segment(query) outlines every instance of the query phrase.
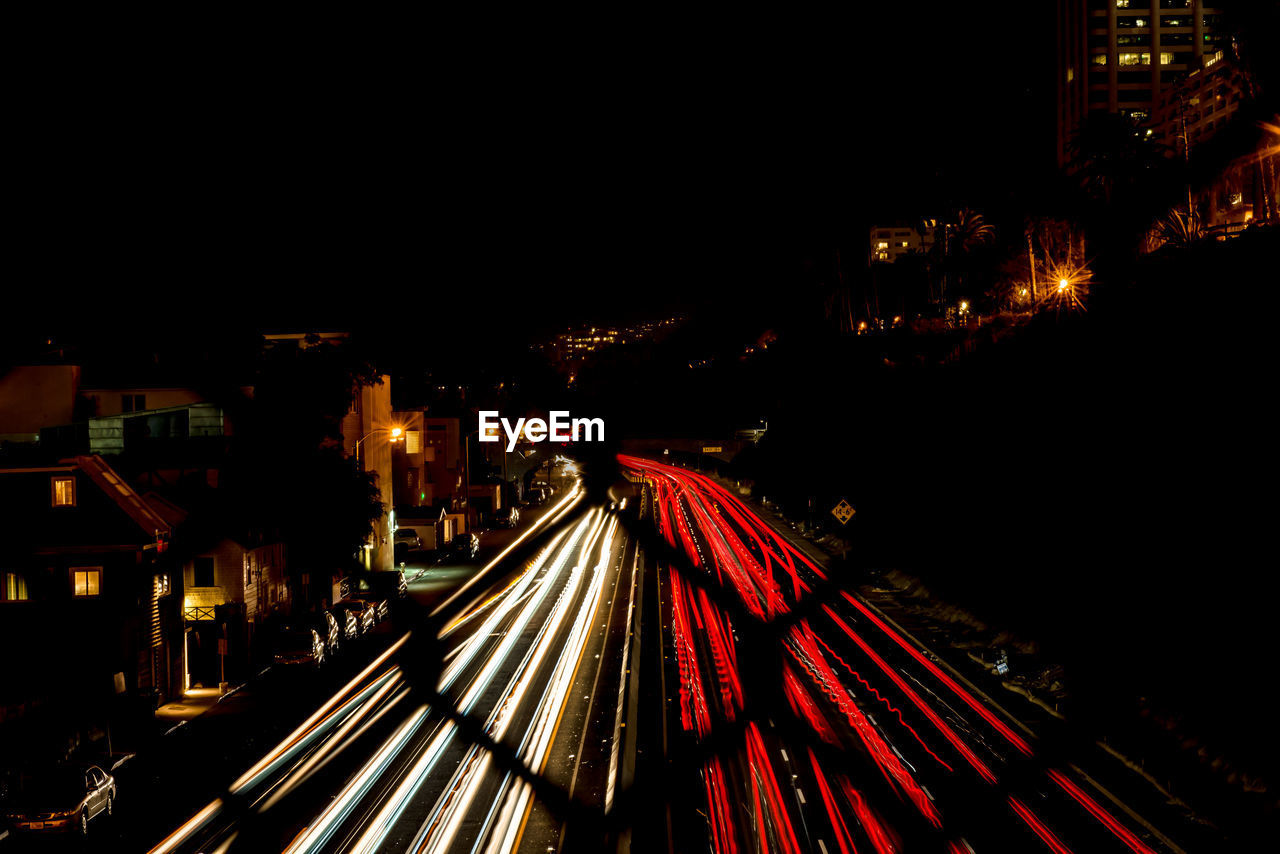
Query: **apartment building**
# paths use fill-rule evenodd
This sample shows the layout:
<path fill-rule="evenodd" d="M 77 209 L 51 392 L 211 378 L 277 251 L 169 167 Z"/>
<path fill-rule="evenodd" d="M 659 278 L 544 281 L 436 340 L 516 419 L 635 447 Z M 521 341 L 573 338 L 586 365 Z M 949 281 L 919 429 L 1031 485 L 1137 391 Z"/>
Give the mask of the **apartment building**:
<path fill-rule="evenodd" d="M 1089 114 L 1100 111 L 1130 116 L 1137 124 L 1149 120 L 1160 102 L 1162 92 L 1192 71 L 1203 68 L 1205 56 L 1213 57 L 1227 41 L 1221 9 L 1200 0 L 1057 0 L 1057 164 L 1071 168 L 1072 141 Z"/>

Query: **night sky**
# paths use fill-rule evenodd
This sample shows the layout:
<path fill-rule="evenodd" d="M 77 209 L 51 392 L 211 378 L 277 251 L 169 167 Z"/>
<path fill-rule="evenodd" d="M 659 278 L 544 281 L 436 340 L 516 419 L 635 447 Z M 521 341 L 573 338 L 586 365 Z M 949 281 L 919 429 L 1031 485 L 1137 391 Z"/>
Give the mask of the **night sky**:
<path fill-rule="evenodd" d="M 16 318 L 43 306 L 49 286 L 93 289 L 92 307 L 65 306 L 56 323 L 97 325 L 107 318 L 168 320 L 194 300 L 193 332 L 212 320 L 279 326 L 377 325 L 377 293 L 404 315 L 454 318 L 468 326 L 480 310 L 503 335 L 559 326 L 567 320 L 627 320 L 726 299 L 735 289 L 775 285 L 802 257 L 841 246 L 861 253 L 868 223 L 993 199 L 1051 163 L 1053 38 L 1050 13 L 1011 3 L 918 5 L 801 22 L 734 18 L 592 21 L 598 38 L 582 42 L 578 30 L 549 21 L 483 29 L 442 26 L 419 45 L 422 61 L 374 43 L 335 56 L 332 44 L 299 37 L 284 51 L 261 50 L 213 57 L 172 56 L 189 74 L 123 58 L 99 76 L 69 75 L 49 60 L 44 83 L 28 92 L 32 120 L 21 125 L 20 223 L 14 241 L 24 262 Z M 495 316 L 498 304 L 517 309 L 516 324 Z"/>

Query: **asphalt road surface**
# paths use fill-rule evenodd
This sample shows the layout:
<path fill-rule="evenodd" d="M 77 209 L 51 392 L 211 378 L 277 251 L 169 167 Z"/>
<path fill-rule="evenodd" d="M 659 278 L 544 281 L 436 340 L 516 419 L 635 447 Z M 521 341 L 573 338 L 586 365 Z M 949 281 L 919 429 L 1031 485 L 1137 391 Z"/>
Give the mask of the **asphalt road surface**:
<path fill-rule="evenodd" d="M 191 810 L 153 851 L 621 851 L 950 852 L 1181 852 L 1147 815 L 1108 789 L 1077 757 L 1058 751 L 862 597 L 829 579 L 822 563 L 715 481 L 686 470 L 624 456 L 636 492 L 594 507 L 576 487 L 564 487 L 527 527 L 490 540 L 479 565 L 411 571 L 414 601 L 435 620 L 386 638 L 385 648 L 244 768 L 222 795 Z"/>
<path fill-rule="evenodd" d="M 715 745 L 697 761 L 698 781 L 684 795 L 702 800 L 700 821 L 672 820 L 678 849 L 816 851 L 947 851 L 1155 852 L 1181 850 L 1151 822 L 1100 786 L 1067 756 L 1042 756 L 1036 736 L 857 594 L 830 582 L 818 561 L 762 520 L 739 498 L 706 476 L 629 457 L 625 464 L 646 480 L 647 498 L 660 535 L 692 565 L 659 573 L 667 684 L 672 687 L 670 753 L 698 756 L 697 745 Z"/>

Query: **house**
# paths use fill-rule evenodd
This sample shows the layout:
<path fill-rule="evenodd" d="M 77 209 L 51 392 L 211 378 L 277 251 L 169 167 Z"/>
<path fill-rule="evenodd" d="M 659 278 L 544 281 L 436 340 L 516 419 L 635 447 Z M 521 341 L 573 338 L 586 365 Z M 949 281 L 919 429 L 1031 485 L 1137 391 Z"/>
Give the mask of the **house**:
<path fill-rule="evenodd" d="M 183 587 L 183 615 L 185 630 L 188 687 L 197 683 L 206 686 L 248 677 L 251 664 L 264 650 L 259 646 L 266 641 L 261 635 L 265 618 L 275 614 L 289 614 L 293 604 L 285 558 L 286 548 L 279 542 L 255 544 L 230 537 L 222 537 L 197 549 L 182 561 Z"/>
<path fill-rule="evenodd" d="M 397 515 L 413 514 L 417 508 L 445 507 L 451 509 L 460 497 L 463 472 L 461 426 L 458 418 L 427 418 L 421 409 L 392 412 L 392 420 L 404 430 L 404 441 L 393 448 L 393 469 Z"/>
<path fill-rule="evenodd" d="M 43 466 L 0 468 L 0 504 L 4 509 L 0 553 L 0 647 L 5 650 L 5 677 L 0 683 L 5 707 L 63 706 L 74 710 L 75 724 L 98 725 L 121 696 L 163 701 L 182 692 L 185 666 L 180 606 L 182 578 L 175 575 L 168 552 L 172 526 L 100 457 L 85 455 Z"/>
<path fill-rule="evenodd" d="M 147 492 L 142 498 L 177 531 L 175 547 L 170 551 L 171 562 L 182 583 L 181 613 L 183 622 L 186 664 L 184 690 L 198 685 L 204 687 L 247 678 L 257 653 L 264 619 L 275 614 L 289 614 L 294 604 L 294 591 L 287 573 L 285 544 L 265 538 L 260 532 L 242 532 L 228 537 L 215 515 L 197 514 L 190 518 L 188 512 L 157 492 Z M 305 588 L 299 595 L 306 598 Z"/>
<path fill-rule="evenodd" d="M 36 443 L 40 441 L 42 430 L 71 423 L 75 417 L 81 369 L 77 365 L 50 364 L 46 365 L 16 365 L 0 373 L 0 442 Z"/>

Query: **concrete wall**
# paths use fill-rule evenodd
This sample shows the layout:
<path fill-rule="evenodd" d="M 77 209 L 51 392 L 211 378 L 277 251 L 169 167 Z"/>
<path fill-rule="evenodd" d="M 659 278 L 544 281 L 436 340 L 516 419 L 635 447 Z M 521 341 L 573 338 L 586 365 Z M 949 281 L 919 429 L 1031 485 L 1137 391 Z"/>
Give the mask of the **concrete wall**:
<path fill-rule="evenodd" d="M 365 552 L 365 565 L 372 570 L 391 570 L 394 565 L 394 551 L 390 528 L 391 512 L 394 507 L 394 477 L 389 429 L 395 426 L 392 418 L 390 376 L 383 374 L 381 383 L 362 387 L 355 393 L 351 409 L 342 423 L 344 449 L 348 455 L 356 454 L 356 443 L 360 441 L 359 454 L 362 470 L 377 474 L 377 484 L 382 494 L 383 516 L 375 525 L 375 529 Z"/>
<path fill-rule="evenodd" d="M 221 541 L 214 547 L 201 553 L 198 557 L 212 557 L 214 561 L 214 586 L 221 590 L 221 600 L 215 603 L 244 602 L 244 560 L 245 550 L 233 540 L 227 539 Z M 195 567 L 194 560 L 189 560 L 183 565 L 184 590 L 192 595 L 193 602 L 197 597 L 202 600 L 209 597 L 209 593 L 193 594 L 193 590 L 199 590 L 195 584 Z"/>
<path fill-rule="evenodd" d="M 122 399 L 124 395 L 144 395 L 145 410 L 160 409 L 203 402 L 203 397 L 191 389 L 177 388 L 85 388 L 81 394 L 89 405 L 90 414 L 101 417 L 119 415 L 124 412 Z"/>
<path fill-rule="evenodd" d="M 37 440 L 41 428 L 72 424 L 80 376 L 80 367 L 72 365 L 35 365 L 15 367 L 0 375 L 0 441 L 32 442 Z"/>

